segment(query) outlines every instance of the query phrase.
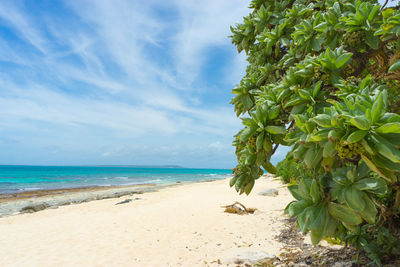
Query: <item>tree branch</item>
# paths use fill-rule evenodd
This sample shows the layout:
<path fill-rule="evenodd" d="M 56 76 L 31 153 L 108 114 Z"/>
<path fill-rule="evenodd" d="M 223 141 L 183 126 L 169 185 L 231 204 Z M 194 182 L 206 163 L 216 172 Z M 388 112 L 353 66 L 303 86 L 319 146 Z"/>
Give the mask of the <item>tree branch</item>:
<path fill-rule="evenodd" d="M 388 3 L 389 0 L 386 0 L 384 4 L 382 5 L 381 10 L 383 10 Z"/>
<path fill-rule="evenodd" d="M 273 155 L 279 146 L 279 144 L 275 144 L 275 146 L 272 151 L 271 155 Z"/>
<path fill-rule="evenodd" d="M 275 144 L 275 145 L 272 151 L 271 156 L 274 154 L 279 146 L 279 144 Z M 293 127 L 294 123 L 294 121 L 292 121 L 287 129 L 291 129 L 289 128 Z"/>
<path fill-rule="evenodd" d="M 399 186 L 396 186 L 395 188 L 397 192 L 396 193 L 395 203 L 394 204 L 391 210 L 392 214 L 396 214 L 398 209 L 400 205 L 400 190 Z"/>
<path fill-rule="evenodd" d="M 294 120 L 292 121 L 291 122 L 288 128 L 287 127 L 288 130 L 292 128 L 294 124 L 295 121 Z"/>

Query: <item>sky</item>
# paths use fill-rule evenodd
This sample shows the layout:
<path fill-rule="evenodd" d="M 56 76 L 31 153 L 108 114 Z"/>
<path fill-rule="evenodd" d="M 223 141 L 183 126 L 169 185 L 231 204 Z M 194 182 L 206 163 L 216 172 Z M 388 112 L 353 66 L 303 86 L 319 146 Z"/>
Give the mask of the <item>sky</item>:
<path fill-rule="evenodd" d="M 230 33 L 229 26 L 241 21 L 249 12 L 247 0 L 172 0 L 168 1 L 154 0 L 141 1 L 137 0 L 0 0 L 0 164 L 49 165 L 177 165 L 188 167 L 211 168 L 233 168 L 237 163 L 232 145 L 233 135 L 242 127 L 230 104 L 231 90 L 244 75 L 246 66 L 245 55 L 238 53 L 228 37 Z M 271 161 L 276 162 L 282 159 L 287 150 L 280 149 Z"/>
<path fill-rule="evenodd" d="M 236 163 L 232 142 L 233 136 L 241 127 L 240 120 L 236 118 L 230 101 L 232 88 L 239 82 L 245 71 L 246 63 L 244 54 L 238 54 L 228 37 L 230 33 L 229 27 L 249 13 L 248 0 L 206 0 L 202 1 L 186 0 L 161 1 L 157 0 L 138 1 L 134 0 L 38 0 L 34 1 L 12 0 L 1 0 L 0 8 L 0 164 L 55 165 L 101 165 L 105 164 L 130 165 L 179 165 L 187 167 L 214 168 L 233 168 Z"/>

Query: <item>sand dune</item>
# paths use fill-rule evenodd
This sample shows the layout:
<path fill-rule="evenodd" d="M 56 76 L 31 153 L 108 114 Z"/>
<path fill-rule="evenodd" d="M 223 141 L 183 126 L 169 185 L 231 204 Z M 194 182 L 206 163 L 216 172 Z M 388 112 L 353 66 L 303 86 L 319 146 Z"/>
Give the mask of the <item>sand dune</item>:
<path fill-rule="evenodd" d="M 151 192 L 133 196 L 102 200 L 50 209 L 30 214 L 24 214 L 0 218 L 0 266 L 222 266 L 226 266 L 226 260 L 235 250 L 245 248 L 277 255 L 283 245 L 273 238 L 283 226 L 283 209 L 293 199 L 281 183 L 270 178 L 259 178 L 250 196 L 239 196 L 228 184 L 228 180 L 188 184 L 163 189 L 158 192 Z M 253 215 L 240 215 L 224 213 L 221 206 L 231 204 L 238 200 L 248 207 L 254 207 L 259 210 Z M 279 195 L 275 197 L 256 194 L 265 188 L 275 188 L 279 190 Z M 115 204 L 126 199 L 133 199 L 128 203 L 119 205 Z"/>

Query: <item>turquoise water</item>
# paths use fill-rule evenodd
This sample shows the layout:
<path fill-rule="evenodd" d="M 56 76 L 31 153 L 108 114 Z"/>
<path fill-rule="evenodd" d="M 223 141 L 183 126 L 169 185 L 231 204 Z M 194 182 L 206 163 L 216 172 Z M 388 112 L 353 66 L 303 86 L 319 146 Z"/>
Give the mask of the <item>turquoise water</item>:
<path fill-rule="evenodd" d="M 109 186 L 130 185 L 151 183 L 160 184 L 166 184 L 189 181 L 201 181 L 213 179 L 222 179 L 231 175 L 231 169 L 202 169 L 180 168 L 121 167 L 108 167 L 86 166 L 0 166 L 0 194 L 12 193 L 30 190 L 58 189 L 63 188 L 72 188 L 96 186 Z"/>

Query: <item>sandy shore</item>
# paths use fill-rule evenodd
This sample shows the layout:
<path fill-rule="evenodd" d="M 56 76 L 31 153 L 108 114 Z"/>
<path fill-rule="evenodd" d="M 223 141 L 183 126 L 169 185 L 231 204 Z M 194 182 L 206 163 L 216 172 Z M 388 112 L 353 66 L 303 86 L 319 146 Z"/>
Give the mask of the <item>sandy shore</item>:
<path fill-rule="evenodd" d="M 0 266 L 227 266 L 237 266 L 228 262 L 235 253 L 250 252 L 278 255 L 283 245 L 274 238 L 284 226 L 283 219 L 283 209 L 292 199 L 290 194 L 279 181 L 268 178 L 259 178 L 250 196 L 238 195 L 228 184 L 228 180 L 187 184 L 165 188 L 155 192 L 149 192 L 138 195 L 107 199 L 43 210 L 38 212 L 0 218 Z M 233 204 L 236 200 L 248 207 L 258 208 L 254 215 L 242 215 L 224 213 L 223 205 Z M 259 192 L 271 188 L 279 189 L 279 196 L 260 196 Z M 133 199 L 129 203 L 118 205 L 115 204 L 126 199 Z"/>

